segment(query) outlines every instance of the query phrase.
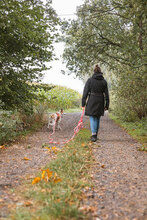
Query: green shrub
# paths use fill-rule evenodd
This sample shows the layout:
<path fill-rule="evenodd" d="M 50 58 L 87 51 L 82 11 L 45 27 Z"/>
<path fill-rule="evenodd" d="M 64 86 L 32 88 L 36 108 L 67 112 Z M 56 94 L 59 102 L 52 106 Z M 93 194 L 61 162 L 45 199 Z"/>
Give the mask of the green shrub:
<path fill-rule="evenodd" d="M 40 119 L 39 115 L 34 113 L 32 114 L 26 114 L 22 112 L 12 111 L 0 110 L 0 144 L 3 144 L 9 141 L 11 141 L 15 139 L 17 137 L 24 134 L 34 130 L 36 130 L 35 126 L 40 127 L 41 125 L 43 120 L 42 118 Z M 39 121 L 39 125 L 38 123 Z"/>
<path fill-rule="evenodd" d="M 8 111 L 0 110 L 0 142 L 1 144 L 6 141 L 10 140 L 15 136 L 17 132 L 17 128 L 21 122 L 19 117 L 17 113 L 15 111 L 15 113 L 11 111 Z"/>
<path fill-rule="evenodd" d="M 143 67 L 139 69 L 133 69 L 128 67 L 125 68 L 121 68 L 115 71 L 111 76 L 111 81 L 112 79 L 111 86 L 112 84 L 111 96 L 111 100 L 110 98 L 111 104 L 111 109 L 113 109 L 113 114 L 120 117 L 123 121 L 133 122 L 146 117 L 147 115 L 147 100 L 146 95 L 147 91 L 146 82 L 146 73 L 144 68 Z"/>
<path fill-rule="evenodd" d="M 37 92 L 34 93 L 38 96 L 38 100 L 36 101 L 35 102 L 35 108 L 37 112 L 43 112 L 43 108 L 45 112 L 47 108 L 58 110 L 62 108 L 65 109 L 72 108 L 76 108 L 80 106 L 81 100 L 81 96 L 77 91 L 70 89 L 66 87 L 59 86 L 55 86 L 54 88 L 48 91 L 47 91 L 42 88 L 38 88 Z"/>

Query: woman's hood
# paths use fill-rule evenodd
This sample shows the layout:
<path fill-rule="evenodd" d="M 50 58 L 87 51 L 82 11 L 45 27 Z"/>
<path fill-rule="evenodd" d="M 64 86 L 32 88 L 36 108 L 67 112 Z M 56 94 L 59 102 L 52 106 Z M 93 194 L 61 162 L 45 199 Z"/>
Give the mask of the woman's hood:
<path fill-rule="evenodd" d="M 102 72 L 97 72 L 93 74 L 92 78 L 99 80 L 103 80 L 104 79 L 103 74 Z"/>

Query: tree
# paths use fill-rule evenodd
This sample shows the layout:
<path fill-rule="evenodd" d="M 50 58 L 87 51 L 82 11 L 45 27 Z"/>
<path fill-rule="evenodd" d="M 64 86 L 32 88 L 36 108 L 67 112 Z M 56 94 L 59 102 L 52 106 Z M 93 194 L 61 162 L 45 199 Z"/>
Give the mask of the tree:
<path fill-rule="evenodd" d="M 146 74 L 146 48 L 145 46 L 147 42 L 146 35 L 146 9 L 147 5 L 145 0 L 85 0 L 85 2 L 77 11 L 77 19 L 65 24 L 62 29 L 66 32 L 65 40 L 66 46 L 63 56 L 69 70 L 74 71 L 76 75 L 80 77 L 91 74 L 91 67 L 96 63 L 106 66 L 108 70 L 112 72 L 115 76 L 115 83 L 118 85 L 115 94 L 119 98 L 115 100 L 125 99 L 124 103 L 128 103 L 127 96 L 125 96 L 124 90 L 121 90 L 126 83 L 127 76 L 129 75 L 129 79 L 134 81 L 133 94 L 131 91 L 130 83 L 127 83 L 128 87 L 126 92 L 131 94 L 132 101 L 129 105 L 132 111 L 134 103 L 132 96 L 138 92 L 138 85 L 141 94 L 145 97 L 145 86 L 147 81 Z M 136 108 L 137 114 L 140 118 L 146 116 L 147 107 L 144 101 L 142 104 L 144 110 L 140 112 L 140 101 Z M 138 96 L 138 102 L 140 97 Z M 139 79 L 140 84 L 138 82 Z"/>
<path fill-rule="evenodd" d="M 108 66 L 112 69 L 115 69 L 118 64 L 137 68 L 146 64 L 145 59 L 145 49 L 146 39 L 145 34 L 146 28 L 145 1 L 143 0 L 132 1 L 132 0 L 127 1 L 125 0 L 118 1 L 110 0 L 91 0 L 85 2 L 77 11 L 78 19 L 72 21 L 68 25 L 66 30 L 67 37 L 65 37 L 66 47 L 65 51 L 63 56 L 67 62 L 67 67 L 77 73 L 81 73 L 82 70 L 86 71 L 88 66 L 97 62 L 104 64 Z"/>
<path fill-rule="evenodd" d="M 56 26 L 59 22 L 59 21 L 55 12 L 51 6 L 51 0 L 47 0 L 45 5 L 42 0 L 4 0 L 0 2 L 0 15 L 1 13 L 0 22 L 0 100 L 4 103 L 3 107 L 8 108 L 21 107 L 23 103 L 28 103 L 31 97 L 32 93 L 30 89 L 30 84 L 27 82 L 31 82 L 35 80 L 39 80 L 43 75 L 43 71 L 47 69 L 45 62 L 48 62 L 54 59 L 53 47 L 53 43 L 55 39 L 57 34 L 56 30 Z"/>

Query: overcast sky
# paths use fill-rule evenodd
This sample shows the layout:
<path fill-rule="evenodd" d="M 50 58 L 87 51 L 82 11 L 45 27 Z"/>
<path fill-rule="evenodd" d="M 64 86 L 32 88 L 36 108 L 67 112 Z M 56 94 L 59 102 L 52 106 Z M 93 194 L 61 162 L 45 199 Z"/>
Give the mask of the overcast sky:
<path fill-rule="evenodd" d="M 46 71 L 45 76 L 43 80 L 44 83 L 52 83 L 52 84 L 65 86 L 76 90 L 81 93 L 83 92 L 83 88 L 84 86 L 82 81 L 78 79 L 75 79 L 74 75 L 63 75 L 61 72 L 61 70 L 65 70 L 65 72 L 69 72 L 68 71 L 65 66 L 62 62 L 61 55 L 63 51 L 64 47 L 64 44 L 62 43 L 57 43 L 59 44 L 55 45 L 55 51 L 56 55 L 59 59 L 58 61 L 54 61 L 50 63 L 49 63 L 52 67 L 50 70 Z M 65 18 L 67 19 L 71 18 L 75 18 L 76 15 L 74 15 L 76 12 L 76 7 L 82 4 L 83 2 L 83 0 L 52 0 L 53 3 L 52 4 L 53 8 L 55 9 L 57 13 L 61 18 Z"/>

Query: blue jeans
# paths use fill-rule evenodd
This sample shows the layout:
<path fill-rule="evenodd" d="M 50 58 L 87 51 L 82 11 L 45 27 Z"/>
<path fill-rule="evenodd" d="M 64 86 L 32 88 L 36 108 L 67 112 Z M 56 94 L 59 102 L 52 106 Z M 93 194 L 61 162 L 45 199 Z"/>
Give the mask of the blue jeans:
<path fill-rule="evenodd" d="M 98 132 L 100 124 L 100 115 L 99 117 L 95 116 L 89 116 L 90 122 L 90 124 L 92 135 L 96 135 Z"/>

